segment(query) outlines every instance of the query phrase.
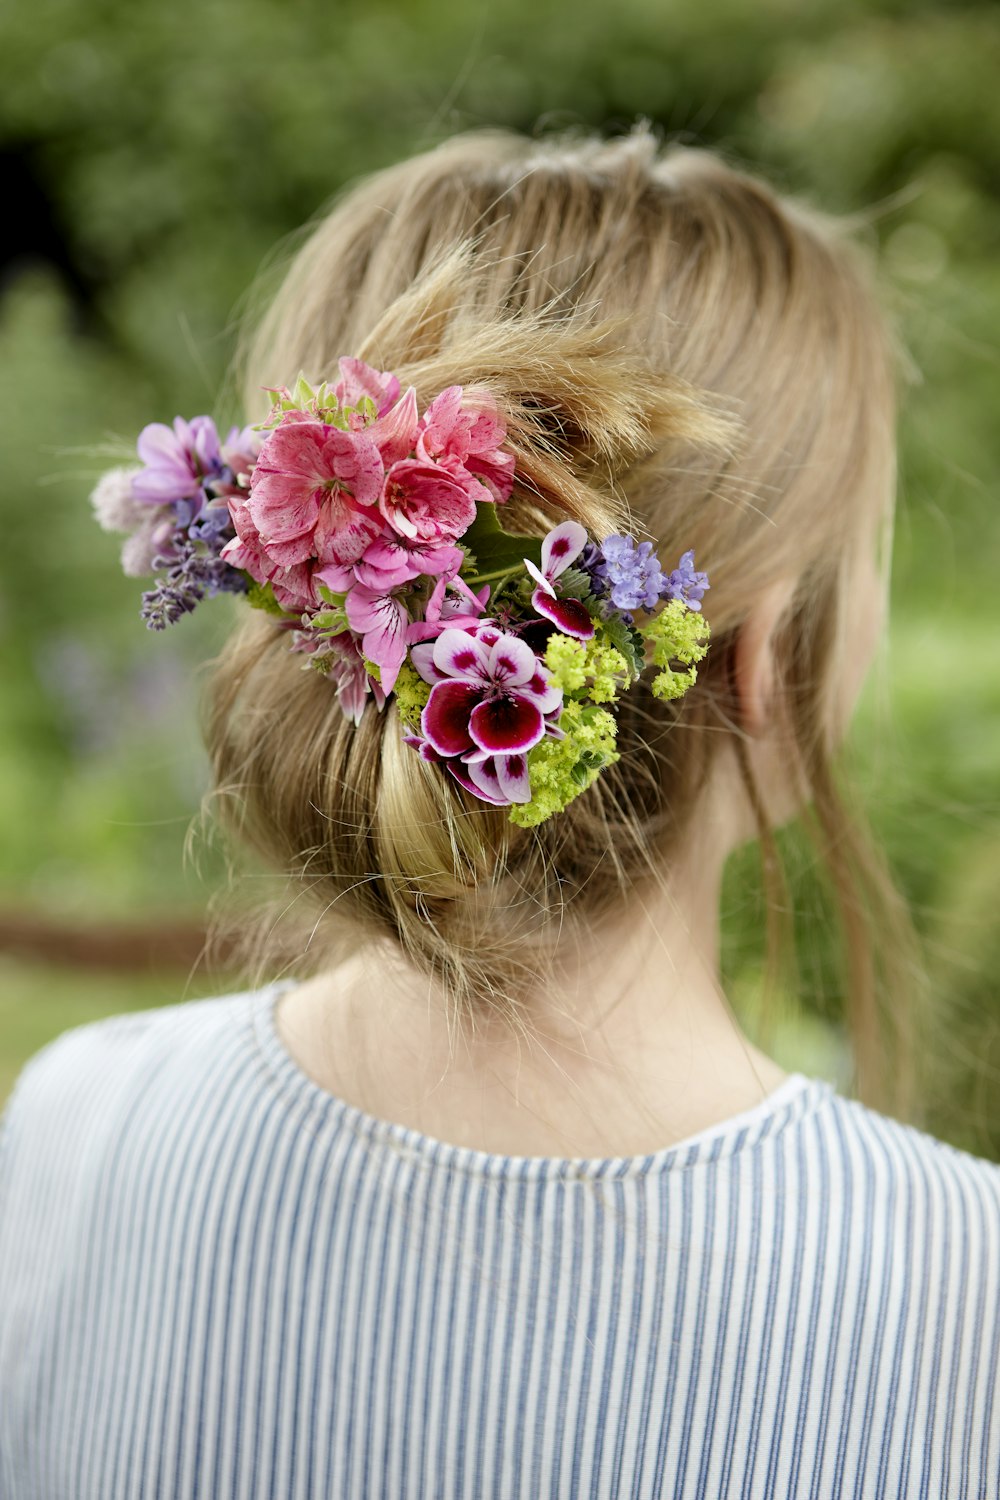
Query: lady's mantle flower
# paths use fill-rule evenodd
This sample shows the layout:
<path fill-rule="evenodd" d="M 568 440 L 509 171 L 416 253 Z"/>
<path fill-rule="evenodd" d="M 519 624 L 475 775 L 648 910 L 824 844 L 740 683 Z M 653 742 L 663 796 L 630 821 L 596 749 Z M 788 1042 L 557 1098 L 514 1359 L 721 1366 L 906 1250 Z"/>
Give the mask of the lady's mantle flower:
<path fill-rule="evenodd" d="M 694 570 L 694 554 L 692 549 L 682 555 L 678 568 L 672 571 L 666 581 L 663 591 L 664 596 L 670 599 L 681 599 L 692 611 L 700 611 L 703 596 L 710 586 L 707 573 Z"/>
<path fill-rule="evenodd" d="M 526 754 L 549 730 L 548 718 L 562 707 L 562 691 L 552 683 L 550 674 L 525 642 L 487 622 L 466 629 L 446 629 L 433 641 L 413 645 L 410 660 L 422 678 L 433 686 L 421 718 L 422 741 L 417 745 L 425 759 L 445 760 L 455 777 L 475 793 L 502 804 L 531 800 Z"/>
<path fill-rule="evenodd" d="M 532 797 L 529 805 L 512 809 L 509 820 L 521 827 L 533 827 L 560 811 L 590 786 L 604 768 L 620 759 L 616 746 L 617 725 L 614 716 L 606 709 L 592 703 L 568 701 L 559 720 L 560 736 L 545 739 L 533 748 L 529 756 Z"/>
<path fill-rule="evenodd" d="M 524 559 L 525 566 L 538 585 L 532 595 L 532 606 L 536 612 L 553 623 L 564 634 L 585 640 L 594 635 L 594 622 L 581 600 L 558 597 L 553 582 L 582 554 L 587 541 L 586 529 L 575 521 L 566 521 L 547 534 L 542 544 L 541 555 L 541 571 L 528 559 Z"/>

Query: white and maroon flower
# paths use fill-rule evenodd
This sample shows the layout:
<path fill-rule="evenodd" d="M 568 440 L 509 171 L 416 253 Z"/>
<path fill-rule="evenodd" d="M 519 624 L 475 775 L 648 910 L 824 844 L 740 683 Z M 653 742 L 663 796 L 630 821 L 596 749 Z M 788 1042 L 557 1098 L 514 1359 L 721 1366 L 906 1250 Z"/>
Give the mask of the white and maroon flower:
<path fill-rule="evenodd" d="M 246 509 L 261 544 L 275 563 L 288 567 L 315 557 L 324 562 L 347 563 L 357 560 L 383 528 L 377 505 L 385 474 L 381 454 L 367 431 L 347 432 L 323 423 L 300 411 L 289 411 L 265 439 L 253 469 Z M 239 533 L 238 512 L 234 509 L 234 522 Z"/>
<path fill-rule="evenodd" d="M 579 639 L 587 639 L 593 636 L 595 631 L 593 620 L 583 603 L 579 599 L 559 597 L 553 585 L 555 580 L 580 556 L 587 542 L 587 532 L 583 526 L 573 521 L 566 521 L 549 532 L 542 543 L 541 556 L 541 571 L 528 559 L 524 559 L 525 565 L 537 584 L 532 596 L 532 607 L 541 615 L 556 625 L 561 632 Z"/>
<path fill-rule="evenodd" d="M 486 388 L 455 385 L 446 388 L 430 403 L 421 420 L 421 432 L 416 444 L 419 457 L 437 462 L 451 460 L 460 465 L 471 475 L 476 476 L 487 492 L 476 499 L 505 502 L 512 492 L 515 461 L 513 454 L 502 450 L 500 446 L 506 438 L 506 427 L 498 412 L 496 400 Z"/>
<path fill-rule="evenodd" d="M 562 692 L 525 641 L 486 622 L 464 629 L 448 628 L 433 641 L 415 645 L 411 650 L 412 665 L 433 688 L 421 716 L 422 735 L 433 758 L 445 759 L 458 780 L 489 791 L 492 776 L 506 801 L 527 801 L 530 797 L 526 757 L 528 750 L 546 735 L 549 717 L 562 707 Z"/>

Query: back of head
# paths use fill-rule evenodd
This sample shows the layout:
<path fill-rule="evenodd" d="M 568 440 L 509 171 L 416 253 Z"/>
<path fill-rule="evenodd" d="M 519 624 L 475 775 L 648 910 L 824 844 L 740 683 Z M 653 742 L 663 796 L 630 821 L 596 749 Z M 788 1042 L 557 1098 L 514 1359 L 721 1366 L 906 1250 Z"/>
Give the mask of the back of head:
<path fill-rule="evenodd" d="M 782 688 L 820 826 L 848 907 L 861 856 L 851 862 L 831 766 L 839 731 L 829 689 L 847 631 L 856 558 L 891 512 L 895 471 L 894 342 L 878 303 L 868 256 L 842 223 L 785 197 L 706 150 L 661 144 L 643 127 L 616 141 L 574 135 L 535 140 L 499 130 L 468 133 L 352 186 L 317 225 L 297 255 L 249 350 L 250 420 L 266 411 L 262 387 L 330 377 L 341 354 L 353 354 L 415 386 L 421 406 L 448 384 L 487 385 L 498 397 L 518 465 L 504 527 L 539 534 L 569 516 L 599 535 L 617 529 L 652 538 L 666 557 L 691 547 L 710 572 L 712 647 L 694 688 L 674 705 L 655 700 L 641 680 L 619 705 L 619 761 L 554 819 L 521 829 L 406 748 L 392 699 L 381 714 L 370 699 L 358 726 L 346 719 L 320 675 L 303 670 L 272 620 L 250 611 L 215 664 L 207 731 L 221 808 L 267 864 L 298 881 L 313 937 L 304 966 L 317 970 L 346 942 L 380 940 L 441 981 L 463 1017 L 492 1006 L 519 1016 L 557 951 L 668 871 L 679 847 L 696 835 L 700 799 L 719 754 L 734 754 L 748 779 L 732 685 L 732 647 L 756 597 L 778 575 L 798 580 L 781 632 Z M 869 982 L 855 957 L 855 990 Z"/>

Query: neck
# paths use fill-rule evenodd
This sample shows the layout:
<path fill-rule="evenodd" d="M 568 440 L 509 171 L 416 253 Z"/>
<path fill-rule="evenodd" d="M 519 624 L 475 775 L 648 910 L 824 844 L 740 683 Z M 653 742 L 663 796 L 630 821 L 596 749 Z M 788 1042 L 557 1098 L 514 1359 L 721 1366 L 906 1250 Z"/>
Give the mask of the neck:
<path fill-rule="evenodd" d="M 724 852 L 712 857 L 713 843 L 701 825 L 698 859 L 680 860 L 668 888 L 632 894 L 624 919 L 589 933 L 575 949 L 560 953 L 559 981 L 552 992 L 526 998 L 533 1033 L 526 1039 L 494 1019 L 454 1036 L 443 997 L 406 968 L 386 965 L 372 949 L 287 995 L 280 1006 L 279 1029 L 288 1049 L 315 1081 L 360 1108 L 451 1142 L 514 1155 L 643 1155 L 752 1106 L 779 1086 L 787 1074 L 746 1039 L 727 1004 L 718 972 L 718 915 Z"/>

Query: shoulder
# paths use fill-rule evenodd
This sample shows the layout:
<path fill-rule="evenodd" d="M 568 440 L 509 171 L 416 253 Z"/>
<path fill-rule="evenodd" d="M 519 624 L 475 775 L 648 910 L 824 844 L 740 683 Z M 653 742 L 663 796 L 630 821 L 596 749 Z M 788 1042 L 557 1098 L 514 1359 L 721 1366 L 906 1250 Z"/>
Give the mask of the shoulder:
<path fill-rule="evenodd" d="M 172 1086 L 180 1079 L 194 1080 L 224 1051 L 245 1041 L 250 1010 L 256 992 L 246 991 L 181 1002 L 150 1010 L 115 1015 L 68 1029 L 40 1049 L 23 1065 L 0 1117 L 0 1188 L 7 1177 L 13 1157 L 28 1146 L 43 1155 L 47 1144 L 61 1152 L 69 1151 L 87 1129 L 128 1109 L 138 1098 L 149 1097 L 154 1085 Z"/>
<path fill-rule="evenodd" d="M 957 1147 L 917 1127 L 883 1114 L 856 1101 L 833 1094 L 826 1124 L 827 1152 L 836 1162 L 834 1174 L 857 1207 L 857 1218 L 887 1228 L 892 1237 L 916 1247 L 921 1238 L 950 1256 L 961 1253 L 981 1262 L 995 1257 L 995 1247 L 1000 1244 L 1000 1164 Z M 991 1265 L 989 1272 L 1000 1295 L 1000 1268 Z"/>

